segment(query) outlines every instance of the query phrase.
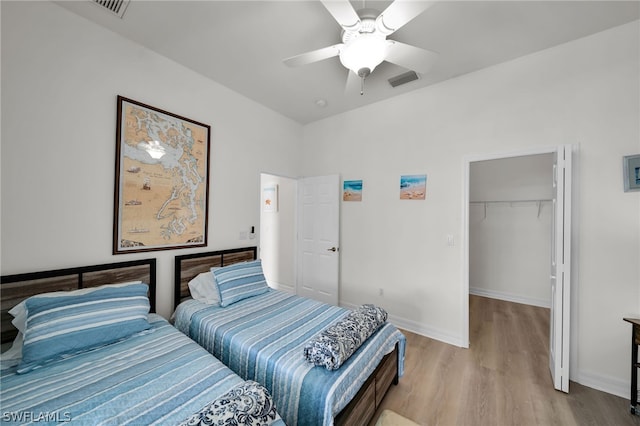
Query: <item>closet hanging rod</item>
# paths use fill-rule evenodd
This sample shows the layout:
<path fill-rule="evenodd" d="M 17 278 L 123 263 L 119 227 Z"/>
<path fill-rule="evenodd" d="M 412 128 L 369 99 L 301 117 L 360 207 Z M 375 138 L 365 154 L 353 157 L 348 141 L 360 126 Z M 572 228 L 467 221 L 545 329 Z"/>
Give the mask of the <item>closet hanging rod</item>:
<path fill-rule="evenodd" d="M 536 203 L 538 208 L 537 214 L 537 218 L 539 218 L 541 213 L 542 205 L 543 202 L 552 202 L 554 199 L 532 199 L 528 200 L 505 200 L 501 201 L 497 200 L 489 201 L 469 201 L 470 204 L 484 204 L 484 216 L 483 220 L 487 219 L 487 204 L 498 203 L 506 203 L 510 204 L 517 203 Z"/>

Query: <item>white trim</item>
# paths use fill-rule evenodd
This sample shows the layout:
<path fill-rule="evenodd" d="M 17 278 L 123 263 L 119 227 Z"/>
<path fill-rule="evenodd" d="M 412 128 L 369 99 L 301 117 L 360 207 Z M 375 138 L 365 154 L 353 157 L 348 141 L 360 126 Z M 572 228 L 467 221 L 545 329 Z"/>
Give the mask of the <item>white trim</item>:
<path fill-rule="evenodd" d="M 282 283 L 275 281 L 269 281 L 269 287 L 285 292 L 292 294 L 296 294 L 295 291 L 296 291 L 294 286 L 292 285 Z"/>
<path fill-rule="evenodd" d="M 618 396 L 628 401 L 629 399 L 629 382 L 627 381 L 618 379 L 611 376 L 607 376 L 596 374 L 581 372 L 579 372 L 575 378 L 573 377 L 570 379 L 582 385 L 604 392 Z"/>
<path fill-rule="evenodd" d="M 427 337 L 448 344 L 460 347 L 465 347 L 459 337 L 440 329 L 428 326 L 424 324 L 405 318 L 393 315 L 389 315 L 388 319 L 392 324 L 401 329 Z M 352 310 L 356 309 L 360 306 L 354 304 L 341 302 L 339 306 Z"/>
<path fill-rule="evenodd" d="M 469 294 L 474 295 L 511 302 L 546 308 L 550 308 L 550 301 L 542 299 L 529 297 L 516 294 L 484 289 L 483 288 L 469 287 Z"/>
<path fill-rule="evenodd" d="M 463 257 L 461 287 L 461 299 L 460 304 L 462 308 L 461 341 L 468 343 L 463 347 L 468 348 L 469 336 L 469 296 L 470 292 L 469 279 L 469 215 L 470 189 L 470 166 L 471 162 L 501 159 L 533 155 L 554 153 L 558 152 L 559 148 L 566 145 L 537 147 L 512 151 L 505 151 L 493 153 L 475 154 L 467 155 L 463 157 L 463 189 L 462 212 L 463 219 L 462 240 L 463 248 L 462 246 Z"/>

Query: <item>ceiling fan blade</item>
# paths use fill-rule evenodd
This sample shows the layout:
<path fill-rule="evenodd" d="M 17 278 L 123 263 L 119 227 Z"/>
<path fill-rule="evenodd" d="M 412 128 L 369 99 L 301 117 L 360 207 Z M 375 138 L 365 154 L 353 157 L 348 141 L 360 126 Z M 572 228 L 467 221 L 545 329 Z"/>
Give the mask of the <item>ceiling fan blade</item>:
<path fill-rule="evenodd" d="M 438 58 L 438 54 L 434 52 L 392 40 L 389 40 L 389 47 L 386 59 L 385 60 L 411 70 L 424 74 L 428 72 Z"/>
<path fill-rule="evenodd" d="M 344 45 L 341 43 L 338 44 L 319 49 L 294 56 L 283 60 L 285 64 L 291 67 L 296 67 L 316 62 L 336 56 L 338 56 L 340 52 L 340 48 Z"/>
<path fill-rule="evenodd" d="M 360 18 L 351 4 L 348 0 L 321 0 L 322 3 L 329 12 L 342 28 L 352 30 L 356 29 L 360 22 Z"/>
<path fill-rule="evenodd" d="M 436 2 L 431 1 L 421 0 L 395 0 L 380 14 L 376 20 L 376 25 L 379 30 L 386 35 L 390 35 L 397 30 L 419 15 Z"/>

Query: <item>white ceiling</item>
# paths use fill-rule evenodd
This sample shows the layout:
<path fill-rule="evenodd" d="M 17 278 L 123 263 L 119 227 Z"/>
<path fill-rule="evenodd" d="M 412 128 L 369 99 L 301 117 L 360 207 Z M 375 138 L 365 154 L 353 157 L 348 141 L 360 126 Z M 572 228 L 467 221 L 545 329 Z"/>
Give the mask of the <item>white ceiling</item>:
<path fill-rule="evenodd" d="M 455 1 L 447 0 L 438 2 L 388 38 L 440 53 L 438 61 L 429 73 L 421 76 L 419 80 L 394 88 L 390 86 L 387 80 L 408 70 L 386 62 L 377 67 L 365 83 L 365 94 L 345 92 L 347 72 L 336 57 L 298 68 L 290 68 L 283 64 L 282 59 L 340 42 L 340 28 L 319 1 L 153 1 L 131 0 L 122 20 L 89 0 L 79 1 L 56 1 L 60 5 L 129 39 L 140 44 L 303 124 L 503 62 L 635 20 L 640 19 L 640 1 L 557 1 Z M 390 2 L 366 0 L 366 6 L 383 11 Z M 351 1 L 356 9 L 363 7 L 364 0 Z M 326 107 L 319 107 L 315 102 L 320 99 L 326 100 Z"/>

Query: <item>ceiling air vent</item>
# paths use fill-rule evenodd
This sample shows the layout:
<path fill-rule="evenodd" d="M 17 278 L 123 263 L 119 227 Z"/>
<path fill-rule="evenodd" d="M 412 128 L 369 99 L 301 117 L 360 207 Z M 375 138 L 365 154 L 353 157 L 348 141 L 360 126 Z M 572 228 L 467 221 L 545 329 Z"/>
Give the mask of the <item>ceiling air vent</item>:
<path fill-rule="evenodd" d="M 131 0 L 93 0 L 94 3 L 100 6 L 121 18 L 122 18 L 127 7 L 130 1 Z"/>
<path fill-rule="evenodd" d="M 416 72 L 412 71 L 409 71 L 404 73 L 388 79 L 389 84 L 394 88 L 401 85 L 417 80 L 419 78 Z"/>

